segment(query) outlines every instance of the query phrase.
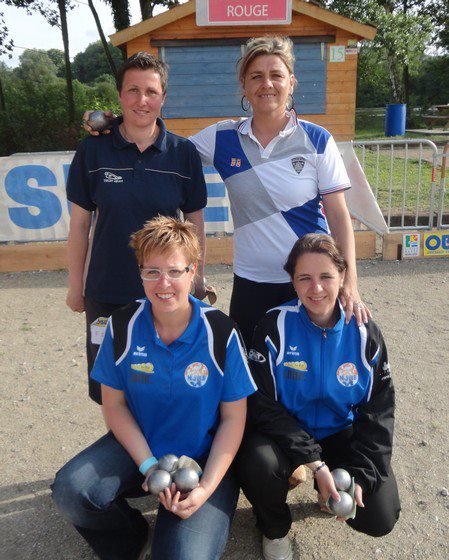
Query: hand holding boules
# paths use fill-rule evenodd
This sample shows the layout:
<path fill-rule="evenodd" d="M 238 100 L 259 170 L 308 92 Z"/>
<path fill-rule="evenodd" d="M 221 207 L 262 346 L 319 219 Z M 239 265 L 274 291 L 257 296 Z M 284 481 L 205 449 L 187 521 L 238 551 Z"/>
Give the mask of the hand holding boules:
<path fill-rule="evenodd" d="M 112 126 L 112 122 L 116 117 L 113 112 L 109 110 L 105 111 L 91 111 L 89 110 L 84 113 L 82 121 L 84 130 L 86 130 L 90 135 L 97 136 L 101 134 L 110 134 L 110 127 Z"/>
<path fill-rule="evenodd" d="M 102 132 L 108 128 L 109 128 L 109 120 L 106 116 L 103 111 L 95 110 L 90 115 L 87 123 L 93 131 Z"/>

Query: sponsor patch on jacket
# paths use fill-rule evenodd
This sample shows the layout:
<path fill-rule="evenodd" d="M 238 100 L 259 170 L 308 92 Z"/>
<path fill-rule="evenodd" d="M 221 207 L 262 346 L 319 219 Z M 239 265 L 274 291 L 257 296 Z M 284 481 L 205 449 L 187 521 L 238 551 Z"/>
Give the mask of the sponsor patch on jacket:
<path fill-rule="evenodd" d="M 149 374 L 154 373 L 154 366 L 153 364 L 149 362 L 144 362 L 146 363 L 134 363 L 130 366 L 133 370 Z"/>
<path fill-rule="evenodd" d="M 257 351 L 253 349 L 251 349 L 248 354 L 248 359 L 256 362 L 263 363 L 267 360 L 266 359 L 262 354 Z"/>
<path fill-rule="evenodd" d="M 187 366 L 186 370 L 184 375 L 186 383 L 190 386 L 194 388 L 199 388 L 205 385 L 208 379 L 209 374 L 208 369 L 206 365 L 200 362 L 195 362 Z"/>
<path fill-rule="evenodd" d="M 293 361 L 291 362 L 284 362 L 284 367 L 299 371 L 307 371 L 307 363 L 304 361 Z"/>
<path fill-rule="evenodd" d="M 288 349 L 286 353 L 287 356 L 299 356 L 300 354 L 298 350 L 298 346 L 295 346 L 289 345 Z"/>
<path fill-rule="evenodd" d="M 357 383 L 358 379 L 358 372 L 355 364 L 351 363 L 342 363 L 337 370 L 336 375 L 339 383 L 345 387 L 352 387 Z"/>
<path fill-rule="evenodd" d="M 137 344 L 136 349 L 133 353 L 133 356 L 143 357 L 147 357 L 146 347 L 144 346 L 138 346 Z"/>

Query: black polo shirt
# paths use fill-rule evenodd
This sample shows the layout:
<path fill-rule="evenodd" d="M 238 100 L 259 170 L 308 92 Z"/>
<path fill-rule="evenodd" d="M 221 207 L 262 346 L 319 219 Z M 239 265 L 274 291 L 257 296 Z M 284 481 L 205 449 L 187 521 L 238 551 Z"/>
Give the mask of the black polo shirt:
<path fill-rule="evenodd" d="M 111 134 L 85 138 L 77 151 L 71 165 L 67 185 L 67 199 L 88 211 L 95 212 L 87 261 L 87 276 L 85 286 L 85 296 L 103 303 L 125 304 L 144 295 L 137 264 L 133 251 L 129 246 L 130 235 L 140 229 L 146 221 L 158 215 L 178 217 L 180 209 L 183 213 L 190 213 L 205 208 L 207 201 L 207 193 L 199 153 L 190 141 L 167 131 L 164 122 L 158 118 L 160 133 L 154 144 L 141 153 L 135 144 L 127 142 L 120 133 L 119 124 L 123 121 L 121 117 L 115 120 Z"/>

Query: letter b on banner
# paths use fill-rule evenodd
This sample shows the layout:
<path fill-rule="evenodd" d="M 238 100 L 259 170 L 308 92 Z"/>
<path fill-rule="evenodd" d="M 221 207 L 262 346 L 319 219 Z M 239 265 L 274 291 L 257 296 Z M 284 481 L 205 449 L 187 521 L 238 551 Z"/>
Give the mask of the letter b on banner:
<path fill-rule="evenodd" d="M 5 189 L 10 198 L 16 202 L 25 205 L 25 207 L 14 207 L 8 209 L 9 215 L 12 222 L 19 227 L 27 229 L 41 229 L 54 226 L 61 217 L 62 209 L 61 204 L 57 196 L 53 193 L 40 187 L 57 187 L 57 180 L 53 172 L 46 167 L 39 165 L 23 165 L 11 169 L 5 178 Z M 37 188 L 29 185 L 30 180 L 34 180 L 37 184 Z"/>

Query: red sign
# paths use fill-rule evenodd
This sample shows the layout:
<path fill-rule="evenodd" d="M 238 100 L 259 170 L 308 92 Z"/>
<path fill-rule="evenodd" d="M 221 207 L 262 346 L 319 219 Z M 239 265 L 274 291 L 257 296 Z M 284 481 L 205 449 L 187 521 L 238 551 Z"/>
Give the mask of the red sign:
<path fill-rule="evenodd" d="M 291 0 L 196 0 L 197 21 L 197 25 L 225 25 L 290 24 L 292 11 L 291 4 Z"/>

